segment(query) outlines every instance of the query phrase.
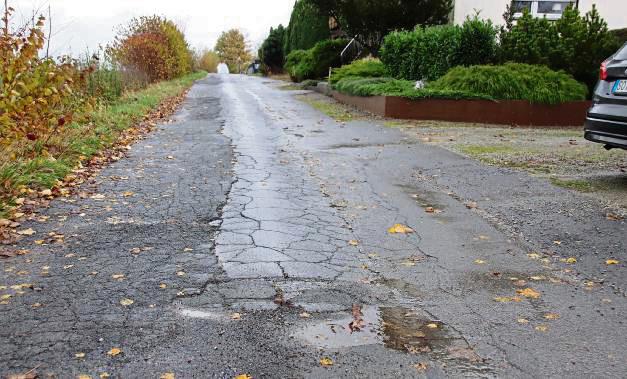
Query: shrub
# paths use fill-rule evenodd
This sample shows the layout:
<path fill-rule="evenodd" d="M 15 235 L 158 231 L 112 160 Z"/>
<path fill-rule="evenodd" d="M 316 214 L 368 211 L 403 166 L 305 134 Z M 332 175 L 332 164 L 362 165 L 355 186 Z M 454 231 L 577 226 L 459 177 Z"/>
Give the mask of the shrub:
<path fill-rule="evenodd" d="M 86 113 L 91 110 L 91 101 L 82 95 L 85 85 L 86 72 L 79 69 L 72 60 L 63 59 L 59 62 L 46 58 L 40 58 L 39 54 L 44 45 L 44 19 L 40 18 L 32 29 L 21 28 L 18 32 L 5 34 L 0 39 L 0 102 L 0 145 L 9 152 L 9 146 L 15 143 L 34 145 L 39 143 L 41 150 L 46 151 L 49 138 L 54 134 L 60 133 L 77 115 Z"/>
<path fill-rule="evenodd" d="M 497 49 L 496 44 L 496 30 L 489 21 L 482 21 L 476 17 L 468 18 L 461 27 L 452 25 L 427 27 L 423 29 L 419 27 L 410 32 L 395 32 L 387 35 L 379 54 L 389 73 L 395 78 L 411 80 L 435 80 L 443 75 L 451 68 L 457 65 L 486 64 L 494 62 Z"/>
<path fill-rule="evenodd" d="M 384 64 L 378 59 L 367 58 L 365 59 L 357 60 L 352 63 L 333 70 L 331 75 L 330 82 L 332 85 L 343 79 L 349 77 L 381 77 L 386 76 L 386 69 Z"/>
<path fill-rule="evenodd" d="M 108 53 L 125 69 L 140 71 L 145 73 L 151 81 L 170 79 L 178 77 L 191 71 L 192 67 L 192 55 L 183 34 L 173 22 L 158 16 L 134 18 L 126 27 L 120 29 L 114 42 L 108 49 Z"/>
<path fill-rule="evenodd" d="M 300 82 L 307 79 L 319 79 L 327 76 L 329 72 L 329 68 L 339 67 L 341 64 L 340 54 L 342 50 L 346 45 L 348 41 L 341 39 L 333 40 L 322 41 L 316 44 L 312 49 L 304 51 L 302 50 L 297 50 L 290 53 L 287 58 L 285 67 L 293 81 Z"/>
<path fill-rule="evenodd" d="M 480 20 L 477 14 L 472 18 L 467 18 L 462 27 L 459 47 L 456 55 L 456 63 L 460 65 L 467 66 L 493 63 L 496 59 L 498 50 L 497 39 L 497 29 L 490 20 Z"/>
<path fill-rule="evenodd" d="M 219 62 L 220 64 L 220 59 L 218 55 L 215 51 L 210 50 L 206 50 L 201 52 L 196 63 L 197 68 L 205 71 L 211 73 L 216 73 Z"/>
<path fill-rule="evenodd" d="M 440 98 L 445 99 L 493 99 L 485 95 L 469 93 L 464 91 L 443 89 L 445 90 L 427 88 L 421 89 L 415 89 L 413 81 L 395 79 L 391 78 L 362 78 L 351 77 L 340 80 L 333 88 L 343 93 L 355 96 L 397 96 L 412 99 Z"/>
<path fill-rule="evenodd" d="M 483 66 L 459 67 L 454 68 L 438 80 L 429 84 L 428 88 L 435 90 L 453 90 L 484 95 L 497 99 L 510 100 L 525 100 L 535 103 L 555 104 L 570 101 L 585 100 L 587 93 L 586 86 L 578 82 L 569 75 L 563 72 L 556 72 L 544 66 L 512 63 L 498 66 L 487 65 Z"/>
<path fill-rule="evenodd" d="M 600 16 L 595 7 L 583 17 L 576 8 L 569 7 L 564 12 L 561 19 L 553 23 L 541 18 L 535 18 L 526 12 L 516 24 L 508 23 L 508 27 L 503 29 L 500 36 L 502 53 L 501 58 L 502 62 L 510 61 L 514 62 L 546 65 L 555 70 L 563 70 L 592 89 L 597 81 L 599 64 L 618 49 L 619 43 L 615 36 L 609 31 L 605 22 Z"/>

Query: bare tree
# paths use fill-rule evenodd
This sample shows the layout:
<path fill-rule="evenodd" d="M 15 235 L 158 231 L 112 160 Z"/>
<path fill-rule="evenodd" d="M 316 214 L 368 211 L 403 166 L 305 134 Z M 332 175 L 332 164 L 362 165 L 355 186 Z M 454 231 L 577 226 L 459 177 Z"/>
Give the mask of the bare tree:
<path fill-rule="evenodd" d="M 46 54 L 46 58 L 50 57 L 49 56 L 50 44 L 52 33 L 52 22 L 51 11 L 51 7 L 49 4 L 48 9 L 48 17 L 49 31 L 47 41 Z"/>

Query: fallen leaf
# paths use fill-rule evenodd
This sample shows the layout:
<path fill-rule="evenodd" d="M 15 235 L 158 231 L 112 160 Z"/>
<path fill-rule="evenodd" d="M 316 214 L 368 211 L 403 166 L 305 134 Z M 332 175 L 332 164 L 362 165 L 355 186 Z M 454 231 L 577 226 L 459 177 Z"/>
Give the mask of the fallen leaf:
<path fill-rule="evenodd" d="M 479 205 L 475 202 L 471 201 L 465 204 L 468 209 L 476 209 L 478 206 Z"/>
<path fill-rule="evenodd" d="M 607 261 L 606 259 L 606 264 L 609 265 L 616 265 L 620 263 L 620 261 L 613 259 L 608 259 Z"/>
<path fill-rule="evenodd" d="M 611 221 L 620 221 L 624 220 L 624 217 L 621 216 L 613 213 L 608 213 L 606 216 L 607 219 Z"/>
<path fill-rule="evenodd" d="M 123 192 L 122 195 L 124 197 L 130 197 L 134 196 L 134 192 L 130 191 L 125 191 L 127 192 Z"/>
<path fill-rule="evenodd" d="M 50 189 L 46 189 L 40 192 L 41 197 L 42 196 L 50 196 L 52 195 L 52 191 Z"/>
<path fill-rule="evenodd" d="M 332 366 L 334 363 L 332 359 L 327 357 L 323 357 L 325 358 L 320 359 L 320 362 L 319 360 L 320 365 L 327 367 Z"/>
<path fill-rule="evenodd" d="M 557 240 L 552 242 L 554 243 L 554 244 L 559 246 L 560 245 L 562 244 L 562 241 Z"/>
<path fill-rule="evenodd" d="M 122 350 L 118 348 L 113 348 L 106 354 L 113 357 L 114 357 L 122 353 Z"/>
<path fill-rule="evenodd" d="M 231 315 L 231 319 L 234 320 L 241 320 L 241 314 L 239 313 L 234 313 L 232 314 Z"/>
<path fill-rule="evenodd" d="M 564 263 L 573 264 L 577 263 L 577 259 L 573 257 L 569 257 L 571 258 L 560 259 L 560 261 Z"/>
<path fill-rule="evenodd" d="M 421 362 L 414 365 L 413 366 L 417 371 L 422 372 L 426 371 L 428 368 L 428 367 L 427 363 L 426 363 Z"/>
<path fill-rule="evenodd" d="M 75 358 L 76 358 L 80 359 L 85 357 L 87 355 L 83 352 L 80 352 L 75 354 Z"/>
<path fill-rule="evenodd" d="M 528 324 L 529 322 L 530 321 L 524 318 L 518 318 L 517 321 L 520 324 Z"/>
<path fill-rule="evenodd" d="M 311 316 L 310 314 L 306 312 L 302 312 L 299 316 L 302 318 L 310 318 Z"/>
<path fill-rule="evenodd" d="M 175 374 L 173 373 L 165 373 L 160 376 L 160 379 L 175 379 Z"/>
<path fill-rule="evenodd" d="M 414 233 L 414 230 L 410 228 L 407 226 L 400 224 L 396 224 L 387 230 L 391 234 L 405 234 Z"/>
<path fill-rule="evenodd" d="M 77 379 L 91 379 L 93 378 L 89 375 L 85 374 L 82 374 L 77 376 Z"/>
<path fill-rule="evenodd" d="M 521 302 L 522 300 L 521 298 L 517 297 L 496 297 L 495 296 L 494 301 L 502 303 L 517 302 Z"/>
<path fill-rule="evenodd" d="M 251 376 L 247 374 L 242 374 L 237 376 L 233 379 L 252 379 L 252 376 Z"/>
<path fill-rule="evenodd" d="M 106 372 L 102 372 L 104 373 L 99 374 L 99 377 L 102 379 L 106 379 L 110 377 L 110 374 Z"/>
<path fill-rule="evenodd" d="M 478 259 L 474 261 L 475 264 L 482 265 L 486 263 L 484 260 Z"/>
<path fill-rule="evenodd" d="M 354 246 L 358 246 L 359 244 L 359 242 L 355 240 L 351 240 L 347 243 L 349 243 L 349 245 Z"/>
<path fill-rule="evenodd" d="M 125 306 L 129 306 L 133 304 L 135 302 L 131 299 L 125 298 L 120 301 L 121 306 L 122 305 Z"/>
<path fill-rule="evenodd" d="M 432 207 L 427 207 L 426 209 L 425 207 L 425 212 L 430 213 L 435 213 L 436 211 L 436 209 Z"/>
<path fill-rule="evenodd" d="M 70 269 L 74 267 L 74 265 L 67 265 L 63 267 L 63 268 L 67 270 L 68 269 Z"/>
<path fill-rule="evenodd" d="M 171 160 L 175 159 L 174 156 L 167 156 L 166 158 L 169 160 Z"/>
<path fill-rule="evenodd" d="M 542 332 L 544 332 L 548 331 L 548 326 L 544 325 L 539 325 L 535 327 L 535 330 Z"/>
<path fill-rule="evenodd" d="M 120 280 L 125 278 L 125 274 L 114 274 L 113 273 L 112 278 L 116 280 Z"/>
<path fill-rule="evenodd" d="M 556 320 L 560 318 L 561 316 L 559 314 L 555 313 L 548 313 L 544 315 L 544 318 L 548 320 Z"/>
<path fill-rule="evenodd" d="M 527 288 L 522 290 L 517 290 L 516 292 L 521 295 L 525 297 L 533 299 L 537 299 L 540 298 L 541 294 L 533 289 L 531 288 Z"/>
<path fill-rule="evenodd" d="M 435 329 L 439 328 L 439 325 L 435 323 L 430 323 L 425 326 L 430 329 Z"/>
<path fill-rule="evenodd" d="M 456 347 L 450 347 L 448 350 L 448 354 L 451 358 L 458 359 L 463 359 L 474 363 L 482 361 L 481 357 L 477 354 L 470 348 Z"/>
<path fill-rule="evenodd" d="M 35 234 L 36 234 L 36 230 L 35 232 L 32 228 L 28 228 L 28 229 L 21 230 L 17 232 L 17 234 L 27 236 L 31 236 Z"/>
<path fill-rule="evenodd" d="M 167 284 L 163 283 L 159 285 L 160 290 L 161 289 L 165 289 L 167 288 Z"/>
<path fill-rule="evenodd" d="M 92 196 L 91 195 L 91 199 L 98 201 L 104 200 L 106 197 L 104 195 L 100 194 L 96 194 Z"/>
<path fill-rule="evenodd" d="M 180 277 L 186 276 L 186 273 L 184 271 L 180 271 L 175 274 Z"/>

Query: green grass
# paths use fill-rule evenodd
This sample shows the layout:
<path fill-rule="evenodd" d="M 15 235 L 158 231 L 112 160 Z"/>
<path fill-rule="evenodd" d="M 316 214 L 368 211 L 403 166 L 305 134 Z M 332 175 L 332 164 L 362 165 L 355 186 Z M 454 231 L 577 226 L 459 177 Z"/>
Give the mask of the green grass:
<path fill-rule="evenodd" d="M 553 185 L 564 188 L 574 190 L 581 192 L 593 192 L 595 189 L 591 182 L 585 179 L 565 179 L 551 178 L 550 180 Z"/>
<path fill-rule="evenodd" d="M 100 151 L 109 147 L 115 142 L 122 132 L 132 126 L 166 99 L 178 95 L 190 86 L 195 81 L 204 77 L 206 72 L 195 73 L 170 81 L 157 83 L 137 92 L 132 92 L 111 103 L 100 106 L 92 115 L 92 125 L 82 125 L 74 124 L 65 130 L 64 134 L 54 136 L 49 143 L 59 148 L 60 153 L 53 156 L 37 155 L 32 159 L 18 159 L 4 162 L 0 161 L 0 218 L 4 216 L 13 204 L 12 195 L 16 189 L 23 187 L 40 190 L 50 188 L 72 171 L 82 158 L 88 159 Z M 38 152 L 38 146 L 34 147 L 33 152 Z"/>
<path fill-rule="evenodd" d="M 343 122 L 347 122 L 353 120 L 354 118 L 353 114 L 349 110 L 343 106 L 338 104 L 322 100 L 312 99 L 305 96 L 299 98 L 300 100 L 308 104 L 319 111 L 338 121 Z"/>

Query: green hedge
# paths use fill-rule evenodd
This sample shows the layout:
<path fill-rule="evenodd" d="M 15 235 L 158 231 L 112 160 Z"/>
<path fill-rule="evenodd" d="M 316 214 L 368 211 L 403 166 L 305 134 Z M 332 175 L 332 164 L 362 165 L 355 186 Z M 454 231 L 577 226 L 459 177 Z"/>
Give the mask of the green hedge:
<path fill-rule="evenodd" d="M 348 42 L 342 39 L 336 40 L 329 40 L 318 42 L 312 49 L 306 50 L 297 50 L 290 53 L 287 57 L 285 67 L 293 81 L 299 82 L 309 79 L 319 79 L 328 76 L 329 72 L 329 68 L 333 68 L 341 66 L 340 54 Z"/>
<path fill-rule="evenodd" d="M 306 50 L 312 48 L 316 43 L 330 38 L 329 24 L 329 19 L 328 15 L 321 13 L 316 6 L 311 0 L 298 0 L 295 4 L 291 15 L 289 25 L 286 29 L 285 33 L 283 51 L 287 54 L 297 50 Z"/>
<path fill-rule="evenodd" d="M 425 88 L 417 91 L 414 87 L 415 85 L 413 81 L 395 79 L 391 78 L 361 78 L 349 77 L 339 81 L 334 87 L 335 90 L 349 95 L 358 96 L 397 96 L 412 99 L 439 98 L 442 99 L 481 99 L 492 100 L 491 97 L 479 94 L 475 94 L 456 90 L 445 90 Z"/>
<path fill-rule="evenodd" d="M 355 61 L 348 65 L 345 65 L 339 68 L 333 69 L 329 83 L 334 84 L 345 78 L 352 77 L 359 77 L 363 78 L 372 77 L 374 78 L 386 76 L 386 69 L 384 64 L 378 59 L 367 58 Z"/>
<path fill-rule="evenodd" d="M 501 62 L 509 61 L 521 63 L 546 65 L 554 70 L 562 70 L 570 74 L 577 80 L 585 83 L 591 91 L 598 81 L 598 72 L 600 64 L 617 50 L 620 44 L 615 34 L 609 31 L 606 23 L 600 16 L 595 7 L 583 17 L 577 9 L 569 7 L 564 12 L 560 19 L 552 23 L 543 18 L 535 18 L 527 12 L 515 23 L 507 23 L 500 36 L 501 44 Z"/>
<path fill-rule="evenodd" d="M 451 25 L 422 28 L 418 27 L 413 31 L 404 31 L 391 33 L 385 38 L 380 53 L 381 59 L 392 76 L 399 79 L 416 80 L 436 80 L 447 72 L 451 68 L 458 65 L 487 64 L 495 61 L 497 52 L 496 29 L 490 21 L 485 21 L 475 18 L 468 18 L 462 26 Z"/>
<path fill-rule="evenodd" d="M 438 80 L 429 84 L 429 89 L 442 90 L 448 90 L 453 89 L 465 92 L 476 93 L 504 100 L 525 100 L 535 103 L 556 104 L 570 101 L 585 100 L 588 92 L 586 86 L 578 82 L 569 75 L 563 72 L 556 72 L 544 66 L 510 63 L 505 65 L 493 66 L 489 65 L 465 67 L 455 67 L 444 76 Z"/>
<path fill-rule="evenodd" d="M 415 82 L 390 78 L 362 78 L 348 77 L 340 80 L 334 85 L 334 89 L 347 94 L 357 96 L 399 96 L 412 99 L 431 98 L 509 100 L 526 100 L 533 103 L 556 104 L 570 101 L 585 100 L 587 95 L 587 90 L 586 86 L 578 82 L 566 73 L 553 71 L 544 66 L 538 66 L 511 63 L 506 65 L 494 66 L 489 65 L 465 67 L 459 66 L 454 68 L 439 80 L 429 83 L 426 88 L 418 90 L 414 88 Z"/>

